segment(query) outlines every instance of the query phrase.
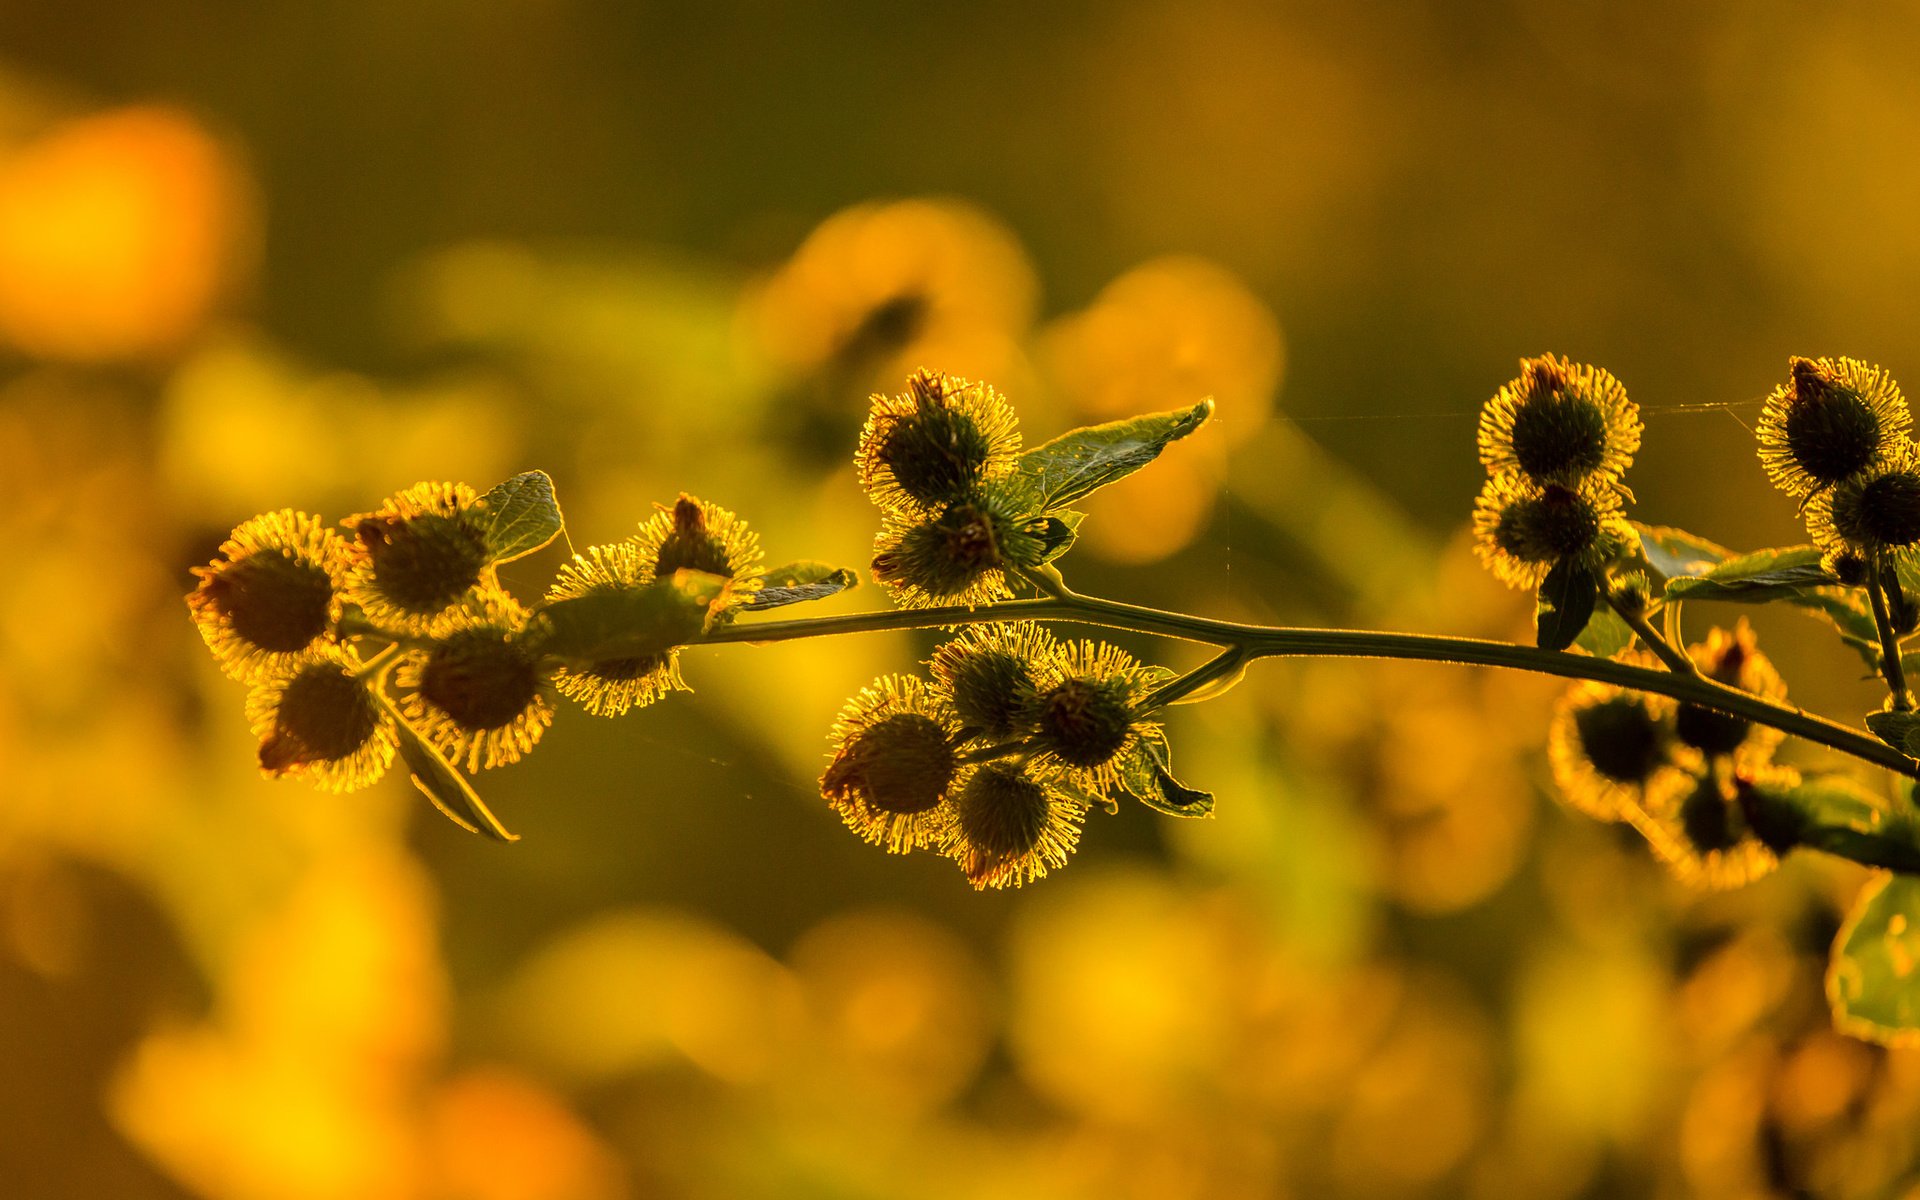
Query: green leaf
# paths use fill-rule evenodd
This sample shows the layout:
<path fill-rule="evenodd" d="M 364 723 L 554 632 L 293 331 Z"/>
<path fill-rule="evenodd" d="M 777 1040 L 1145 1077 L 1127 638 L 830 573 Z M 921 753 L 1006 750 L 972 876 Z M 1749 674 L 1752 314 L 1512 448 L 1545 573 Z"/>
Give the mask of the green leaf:
<path fill-rule="evenodd" d="M 1766 549 L 1730 558 L 1697 575 L 1671 579 L 1665 589 L 1668 599 L 1686 600 L 1701 599 L 1755 603 L 1800 595 L 1813 588 L 1834 585 L 1838 582 L 1821 564 L 1822 552 L 1814 545 Z"/>
<path fill-rule="evenodd" d="M 1591 569 L 1572 560 L 1564 560 L 1554 566 L 1542 583 L 1537 596 L 1536 615 L 1537 645 L 1542 649 L 1558 651 L 1567 649 L 1584 630 L 1593 614 L 1599 593 L 1600 582 Z"/>
<path fill-rule="evenodd" d="M 1920 719 L 1920 715 L 1913 712 L 1879 710 L 1866 715 L 1864 720 L 1869 730 L 1886 743 L 1910 757 L 1920 757 Z"/>
<path fill-rule="evenodd" d="M 1141 748 L 1123 767 L 1120 787 L 1148 807 L 1165 815 L 1186 818 L 1207 818 L 1213 815 L 1215 803 L 1213 794 L 1186 786 L 1172 774 L 1170 747 L 1163 731 L 1157 731 L 1146 739 Z"/>
<path fill-rule="evenodd" d="M 1065 554 L 1077 540 L 1079 528 L 1086 514 L 1072 510 L 1062 510 L 1037 519 L 1028 525 L 1027 532 L 1039 540 L 1041 547 L 1040 556 L 1033 565 L 1048 563 Z"/>
<path fill-rule="evenodd" d="M 1630 647 L 1635 636 L 1633 631 L 1611 607 L 1597 605 L 1592 616 L 1573 644 L 1596 658 L 1611 658 Z"/>
<path fill-rule="evenodd" d="M 1017 460 L 1015 486 L 1032 498 L 1035 513 L 1050 514 L 1146 466 L 1169 444 L 1195 431 L 1210 417 L 1214 406 L 1211 397 L 1188 409 L 1136 417 L 1074 430 L 1025 453 Z"/>
<path fill-rule="evenodd" d="M 1920 1034 L 1920 877 L 1889 875 L 1866 885 L 1836 938 L 1826 978 L 1826 989 L 1837 1029 L 1852 1036 L 1888 1045 L 1913 1043 Z"/>
<path fill-rule="evenodd" d="M 1649 526 L 1634 521 L 1633 525 L 1639 536 L 1643 553 L 1650 565 L 1662 575 L 1670 579 L 1703 574 L 1722 561 L 1734 555 L 1732 551 L 1678 528 Z"/>
<path fill-rule="evenodd" d="M 534 470 L 517 475 L 492 488 L 478 503 L 485 520 L 484 536 L 489 558 L 493 562 L 508 562 L 534 552 L 551 542 L 564 528 L 564 520 L 556 500 L 551 479 L 544 471 Z"/>
<path fill-rule="evenodd" d="M 1757 833 L 1778 851 L 1796 845 L 1830 853 L 1867 865 L 1909 873 L 1920 872 L 1920 817 L 1909 806 L 1895 811 L 1855 779 L 1840 774 L 1810 777 L 1797 786 L 1777 793 L 1763 786 L 1756 789 L 1756 807 L 1747 814 Z"/>
<path fill-rule="evenodd" d="M 528 628 L 529 645 L 538 653 L 584 662 L 647 657 L 698 639 L 708 628 L 713 605 L 724 593 L 728 581 L 722 576 L 684 569 L 667 578 L 645 585 L 600 588 L 577 597 L 553 601 L 537 610 Z"/>
<path fill-rule="evenodd" d="M 750 610 L 762 610 L 825 598 L 857 586 L 857 576 L 851 570 L 812 560 L 802 560 L 767 571 L 762 576 L 763 586 L 743 608 Z"/>
<path fill-rule="evenodd" d="M 464 775 L 456 769 L 408 722 L 396 715 L 400 753 L 415 785 L 442 814 L 464 829 L 503 842 L 517 842 L 518 836 L 508 831 L 481 800 Z"/>

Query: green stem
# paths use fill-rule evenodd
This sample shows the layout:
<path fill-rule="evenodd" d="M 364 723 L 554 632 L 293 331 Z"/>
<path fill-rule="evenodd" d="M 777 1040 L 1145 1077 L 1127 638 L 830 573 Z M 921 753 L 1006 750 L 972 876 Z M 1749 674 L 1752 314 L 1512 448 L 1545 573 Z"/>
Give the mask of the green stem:
<path fill-rule="evenodd" d="M 1243 670 L 1250 656 L 1239 645 L 1231 645 L 1213 658 L 1164 685 L 1149 696 L 1144 707 L 1148 711 L 1194 699 L 1205 689 L 1220 680 L 1235 677 L 1235 673 Z"/>
<path fill-rule="evenodd" d="M 1643 609 L 1631 607 L 1620 602 L 1609 584 L 1603 584 L 1603 594 L 1607 603 L 1636 634 L 1654 655 L 1670 670 L 1678 674 L 1693 676 L 1698 674 L 1696 666 L 1685 653 L 1675 648 L 1647 619 Z"/>
<path fill-rule="evenodd" d="M 1867 584 L 1880 645 L 1881 671 L 1889 689 L 1893 708 L 1897 711 L 1911 711 L 1914 707 L 1914 700 L 1906 684 L 1898 638 L 1893 626 L 1882 578 L 1884 563 L 1879 555 L 1869 558 Z"/>
<path fill-rule="evenodd" d="M 1076 594 L 1065 598 L 1043 597 L 970 608 L 957 606 L 900 610 L 728 625 L 705 636 L 698 644 L 767 643 L 862 632 L 937 628 L 1016 620 L 1064 621 L 1164 636 L 1239 650 L 1248 660 L 1269 657 L 1350 657 L 1442 662 L 1529 671 L 1564 678 L 1589 680 L 1657 694 L 1757 722 L 1911 778 L 1920 778 L 1920 763 L 1870 736 L 1809 712 L 1773 702 L 1705 678 L 1603 659 L 1501 642 L 1437 635 L 1264 626 L 1216 620 Z"/>

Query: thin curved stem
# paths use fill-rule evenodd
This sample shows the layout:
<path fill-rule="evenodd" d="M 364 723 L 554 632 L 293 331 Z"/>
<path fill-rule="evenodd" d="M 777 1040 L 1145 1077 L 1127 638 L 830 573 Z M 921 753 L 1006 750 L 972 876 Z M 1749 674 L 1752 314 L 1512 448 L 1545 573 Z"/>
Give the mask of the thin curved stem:
<path fill-rule="evenodd" d="M 730 625 L 707 634 L 698 644 L 766 643 L 861 632 L 954 627 L 979 623 L 1019 620 L 1063 621 L 1146 633 L 1239 650 L 1248 659 L 1271 657 L 1350 657 L 1442 662 L 1520 670 L 1573 679 L 1584 679 L 1655 694 L 1747 719 L 1827 747 L 1910 778 L 1920 778 L 1920 763 L 1869 735 L 1797 708 L 1778 704 L 1703 677 L 1641 667 L 1611 660 L 1493 641 L 1439 635 L 1263 626 L 1210 619 L 1078 594 L 968 607 L 957 606 L 899 610 Z"/>
<path fill-rule="evenodd" d="M 1691 659 L 1682 651 L 1678 649 L 1651 625 L 1642 609 L 1621 603 L 1609 585 L 1603 593 L 1606 603 L 1633 631 L 1656 657 L 1673 672 L 1686 675 L 1697 675 L 1698 671 Z"/>
<path fill-rule="evenodd" d="M 1897 711 L 1911 711 L 1914 707 L 1914 701 L 1906 683 L 1899 645 L 1887 601 L 1883 573 L 1885 560 L 1876 556 L 1869 559 L 1866 582 L 1879 639 L 1882 674 L 1888 686 L 1893 708 Z"/>

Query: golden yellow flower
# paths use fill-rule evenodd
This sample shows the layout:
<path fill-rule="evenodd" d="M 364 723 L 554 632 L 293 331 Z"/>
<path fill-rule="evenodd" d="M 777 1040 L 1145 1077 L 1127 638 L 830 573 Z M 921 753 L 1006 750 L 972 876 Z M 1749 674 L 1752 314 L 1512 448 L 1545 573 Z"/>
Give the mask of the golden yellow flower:
<path fill-rule="evenodd" d="M 528 753 L 552 721 L 552 686 L 541 658 L 528 650 L 520 638 L 528 617 L 523 607 L 503 595 L 461 613 L 457 624 L 428 649 L 409 651 L 402 660 L 395 682 L 406 691 L 400 705 L 408 720 L 452 762 L 473 771 L 511 763 Z"/>
<path fill-rule="evenodd" d="M 967 730 L 992 739 L 1003 739 L 1030 727 L 1035 717 L 1039 676 L 1054 666 L 1061 652 L 1055 637 L 1037 622 L 997 622 L 966 627 L 960 634 L 938 647 L 928 664 L 938 687 L 943 690 Z"/>
<path fill-rule="evenodd" d="M 388 499 L 377 511 L 348 518 L 344 523 L 357 540 L 347 594 L 375 624 L 408 636 L 435 637 L 459 624 L 463 604 L 488 601 L 502 595 L 489 556 L 477 493 L 466 484 L 422 482 Z"/>
<path fill-rule="evenodd" d="M 1598 571 L 1636 544 L 1634 531 L 1621 512 L 1619 496 L 1612 484 L 1591 479 L 1574 488 L 1555 483 L 1535 484 L 1515 470 L 1491 478 L 1480 493 L 1473 515 L 1476 554 L 1499 578 L 1513 588 L 1536 589 L 1557 563 L 1571 560 Z"/>
<path fill-rule="evenodd" d="M 1852 554 L 1866 560 L 1887 556 L 1904 559 L 1920 551 L 1920 450 L 1904 439 L 1869 466 L 1808 498 L 1803 513 L 1812 536 L 1832 558 Z"/>
<path fill-rule="evenodd" d="M 720 615 L 745 603 L 760 589 L 764 558 L 758 536 L 734 512 L 683 493 L 670 508 L 662 508 L 646 521 L 631 540 L 647 575 L 635 582 L 646 583 L 684 569 L 704 572 L 732 580 L 725 596 L 715 608 Z"/>
<path fill-rule="evenodd" d="M 972 496 L 981 485 L 1010 471 L 1020 451 L 1021 441 L 1012 407 L 992 386 L 923 369 L 910 376 L 906 393 L 872 396 L 869 416 L 859 438 L 855 461 L 866 493 L 883 511 L 916 517 L 929 515 Z"/>
<path fill-rule="evenodd" d="M 1558 795 L 1568 806 L 1603 821 L 1632 820 L 1637 814 L 1670 811 L 1690 784 L 1699 755 L 1676 741 L 1673 726 L 1675 703 L 1664 697 L 1626 690 L 1593 681 L 1582 681 L 1567 689 L 1556 706 L 1548 733 L 1548 756 Z M 1661 665 L 1647 653 L 1635 651 L 1619 656 L 1619 661 L 1655 669 Z"/>
<path fill-rule="evenodd" d="M 1043 762 L 1056 765 L 1070 784 L 1100 796 L 1116 785 L 1138 765 L 1134 758 L 1146 752 L 1147 739 L 1160 728 L 1140 711 L 1157 682 L 1157 675 L 1120 648 L 1105 642 L 1082 640 L 1063 644 L 1060 653 L 1042 666 L 1034 709 L 1032 741 Z"/>
<path fill-rule="evenodd" d="M 1775 702 L 1785 699 L 1786 685 L 1767 657 L 1759 651 L 1750 623 L 1742 616 L 1732 631 L 1713 627 L 1706 642 L 1688 646 L 1688 654 L 1704 677 Z M 1772 752 L 1785 737 L 1779 730 L 1691 704 L 1681 704 L 1675 716 L 1675 733 L 1681 742 L 1709 756 L 1736 756 L 1741 767 L 1756 767 L 1770 761 Z"/>
<path fill-rule="evenodd" d="M 1761 461 L 1774 485 L 1800 500 L 1867 470 L 1893 454 L 1906 440 L 1912 428 L 1912 414 L 1894 379 L 1881 368 L 1850 358 L 1790 359 L 1790 380 L 1771 393 L 1756 426 Z"/>
<path fill-rule="evenodd" d="M 950 799 L 960 766 L 955 745 L 959 721 L 937 693 L 913 676 L 887 675 L 861 691 L 842 711 L 832 731 L 833 759 L 820 780 L 821 794 L 859 836 L 894 853 L 944 845 L 955 814 Z"/>
<path fill-rule="evenodd" d="M 1062 867 L 1075 849 L 1089 805 L 1066 788 L 1058 772 L 997 760 L 972 769 L 960 785 L 954 800 L 955 817 L 941 852 L 957 861 L 976 889 L 1017 887 L 1043 876 L 1048 870 Z"/>
<path fill-rule="evenodd" d="M 1555 483 L 1574 488 L 1590 480 L 1617 480 L 1629 466 L 1640 445 L 1642 427 L 1637 408 L 1620 382 L 1605 370 L 1550 355 L 1521 360 L 1521 375 L 1504 385 L 1482 409 L 1478 440 L 1480 460 L 1492 475 L 1516 471 L 1535 484 Z"/>
<path fill-rule="evenodd" d="M 870 565 L 873 577 L 901 607 L 916 608 L 944 605 L 977 606 L 1012 596 L 1006 576 L 1015 563 L 1036 561 L 1040 554 L 1040 541 L 1013 516 L 1013 507 L 991 487 L 975 498 L 948 506 L 936 516 L 918 519 L 896 512 L 887 513 L 875 542 L 875 554 Z"/>
<path fill-rule="evenodd" d="M 337 648 L 327 647 L 294 664 L 287 672 L 259 678 L 247 698 L 247 713 L 255 735 L 260 737 L 259 762 L 263 772 L 272 776 L 305 778 L 326 791 L 344 792 L 364 787 L 378 779 L 392 762 L 398 741 L 393 720 L 374 694 L 368 681 L 357 675 L 359 662 Z"/>
<path fill-rule="evenodd" d="M 613 717 L 651 703 L 673 690 L 689 690 L 679 674 L 678 647 L 657 654 L 603 660 L 579 666 L 561 666 L 552 679 L 559 693 L 581 704 L 591 714 Z M 593 546 L 563 566 L 546 599 L 549 603 L 600 592 L 647 587 L 653 579 L 653 561 L 642 554 L 635 538 L 612 545 Z"/>
<path fill-rule="evenodd" d="M 192 570 L 200 584 L 186 597 L 202 636 L 227 674 L 241 681 L 284 672 L 323 643 L 340 611 L 339 593 L 346 580 L 348 556 L 346 542 L 314 516 L 285 509 L 255 517 L 234 529 L 211 564 Z"/>
<path fill-rule="evenodd" d="M 1788 767 L 1763 768 L 1754 775 L 1696 777 L 1677 803 L 1661 813 L 1639 813 L 1633 820 L 1656 854 L 1682 881 L 1697 887 L 1718 890 L 1743 886 L 1771 872 L 1778 865 L 1779 857 L 1756 837 L 1747 821 L 1738 795 L 1743 787 L 1797 787 L 1800 776 Z"/>

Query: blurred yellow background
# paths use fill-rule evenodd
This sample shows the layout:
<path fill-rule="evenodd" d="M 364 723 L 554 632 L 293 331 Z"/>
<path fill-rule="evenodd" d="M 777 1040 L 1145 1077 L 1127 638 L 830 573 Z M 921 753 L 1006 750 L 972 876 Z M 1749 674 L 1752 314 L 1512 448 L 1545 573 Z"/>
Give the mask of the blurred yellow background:
<path fill-rule="evenodd" d="M 260 778 L 236 686 L 206 656 L 180 598 L 232 525 L 283 505 L 341 517 L 424 478 L 487 485 L 534 466 L 554 475 L 575 545 L 615 540 L 683 488 L 742 513 L 777 561 L 813 557 L 864 568 L 875 522 L 850 466 L 865 399 L 921 365 L 995 382 L 1034 444 L 1072 425 L 1218 398 L 1218 423 L 1098 500 L 1067 574 L 1084 590 L 1227 617 L 1526 638 L 1530 603 L 1484 576 L 1458 536 L 1479 483 L 1474 414 L 1522 355 L 1553 351 L 1612 369 L 1647 412 L 1634 515 L 1744 548 L 1801 539 L 1794 512 L 1767 489 L 1746 428 L 1792 354 L 1859 355 L 1920 386 L 1913 280 L 1920 277 L 1920 10 L 1809 13 L 1803 6 L 1510 3 L 623 4 L 574 0 L 256 5 L 227 0 L 12 0 L 0 15 L 0 1190 L 9 1196 L 250 1200 L 623 1200 L 641 1197 L 1883 1197 L 1920 1172 L 1920 1052 L 1875 1049 L 1829 1032 L 1819 970 L 1858 870 L 1803 861 L 1738 894 L 1687 894 L 1635 843 L 1543 799 L 1548 682 L 1456 668 L 1343 662 L 1265 663 L 1229 697 L 1174 714 L 1183 776 L 1220 796 L 1214 822 L 1096 816 L 1070 868 L 1018 892 L 975 894 L 948 863 L 886 857 L 850 838 L 814 792 L 832 716 L 849 692 L 931 648 L 910 634 L 688 652 L 684 694 L 613 723 L 568 708 L 532 758 L 477 782 L 523 843 L 487 844 L 438 819 L 400 778 L 342 798 Z M 1802 703 L 1850 720 L 1872 703 L 1854 656 L 1818 627 L 1763 613 L 1760 636 Z M 536 597 L 562 556 L 558 546 L 508 568 L 507 583 Z M 1193 649 L 1123 638 L 1150 661 L 1191 666 Z M 869 587 L 820 611 L 878 605 Z"/>

